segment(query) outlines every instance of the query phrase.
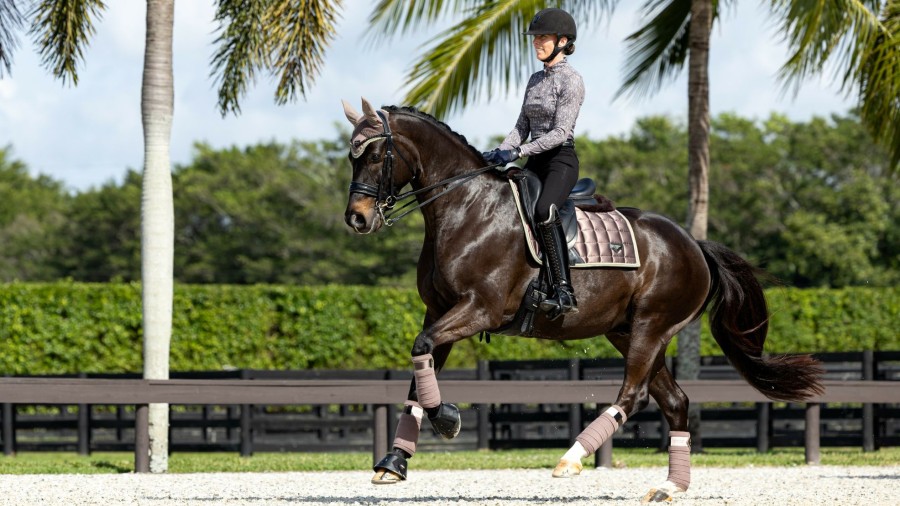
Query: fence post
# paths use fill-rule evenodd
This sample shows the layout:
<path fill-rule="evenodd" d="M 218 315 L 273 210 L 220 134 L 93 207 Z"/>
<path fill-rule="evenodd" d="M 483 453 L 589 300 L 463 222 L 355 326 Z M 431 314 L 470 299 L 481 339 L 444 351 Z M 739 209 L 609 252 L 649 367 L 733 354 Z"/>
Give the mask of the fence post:
<path fill-rule="evenodd" d="M 90 443 L 91 439 L 90 416 L 91 406 L 87 404 L 78 404 L 77 432 L 78 432 L 77 440 L 78 454 L 81 455 L 86 456 L 90 455 Z"/>
<path fill-rule="evenodd" d="M 871 452 L 875 450 L 875 418 L 874 414 L 875 408 L 874 404 L 870 403 L 865 403 L 862 408 L 863 452 Z M 874 354 L 873 350 L 863 350 L 862 366 L 863 370 L 862 372 L 863 380 L 872 381 L 875 379 L 875 367 Z"/>
<path fill-rule="evenodd" d="M 806 405 L 805 428 L 805 455 L 806 463 L 810 465 L 818 465 L 820 462 L 820 420 L 821 404 L 817 403 L 809 403 Z"/>
<path fill-rule="evenodd" d="M 240 422 L 240 455 L 243 457 L 248 457 L 253 455 L 253 445 L 252 416 L 251 418 L 252 405 L 246 404 L 241 405 Z"/>
<path fill-rule="evenodd" d="M 78 404 L 77 427 L 77 444 L 78 454 L 85 456 L 90 455 L 90 442 L 91 438 L 90 417 L 91 406 L 87 404 Z M 87 374 L 82 372 L 78 374 L 78 378 L 87 378 Z"/>
<path fill-rule="evenodd" d="M 477 449 L 489 449 L 489 427 L 490 423 L 489 418 L 490 404 L 477 404 L 475 407 L 477 411 Z M 477 380 L 482 381 L 490 380 L 490 374 L 488 360 L 479 360 L 477 364 Z"/>
<path fill-rule="evenodd" d="M 3 403 L 2 408 L 2 417 L 3 451 L 4 455 L 9 456 L 14 455 L 16 451 L 15 411 L 15 405 L 11 403 Z"/>
<path fill-rule="evenodd" d="M 771 447 L 771 410 L 772 404 L 768 402 L 760 402 L 756 404 L 757 412 L 757 449 L 758 453 L 767 453 Z"/>
<path fill-rule="evenodd" d="M 569 408 L 569 446 L 573 445 L 577 436 L 579 435 L 582 429 L 581 410 L 582 404 L 572 404 Z M 569 380 L 576 381 L 581 380 L 580 358 L 573 358 L 569 360 Z"/>
<path fill-rule="evenodd" d="M 252 405 L 248 404 L 242 404 L 240 411 L 240 456 L 245 457 L 253 456 L 253 450 L 252 411 Z M 249 372 L 243 369 L 240 372 L 241 379 L 247 379 L 249 376 Z"/>
<path fill-rule="evenodd" d="M 147 473 L 150 471 L 149 466 L 150 443 L 149 430 L 149 404 L 136 404 L 135 415 L 135 473 Z"/>
<path fill-rule="evenodd" d="M 611 436 L 608 440 L 603 443 L 600 448 L 595 454 L 595 467 L 612 468 L 613 437 Z"/>
<path fill-rule="evenodd" d="M 373 465 L 377 464 L 380 460 L 388 451 L 388 405 L 374 405 L 373 436 Z"/>

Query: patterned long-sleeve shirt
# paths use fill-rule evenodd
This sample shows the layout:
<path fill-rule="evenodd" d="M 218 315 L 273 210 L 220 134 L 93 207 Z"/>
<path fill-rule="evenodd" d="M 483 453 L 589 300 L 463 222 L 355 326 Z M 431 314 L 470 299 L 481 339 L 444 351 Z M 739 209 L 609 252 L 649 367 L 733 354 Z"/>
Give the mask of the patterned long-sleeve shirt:
<path fill-rule="evenodd" d="M 526 90 L 521 112 L 514 128 L 501 144 L 499 149 L 512 149 L 518 146 L 523 157 L 544 152 L 561 145 L 568 140 L 573 140 L 575 124 L 584 98 L 584 86 L 582 76 L 564 59 L 535 73 L 530 77 Z M 531 141 L 526 143 L 530 135 Z"/>

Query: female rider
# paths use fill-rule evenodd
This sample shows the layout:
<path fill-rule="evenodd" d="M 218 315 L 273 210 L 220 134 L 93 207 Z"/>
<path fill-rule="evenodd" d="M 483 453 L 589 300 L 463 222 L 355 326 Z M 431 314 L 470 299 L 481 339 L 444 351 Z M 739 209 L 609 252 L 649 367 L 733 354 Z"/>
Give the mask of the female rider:
<path fill-rule="evenodd" d="M 581 75 L 569 65 L 566 57 L 574 52 L 574 41 L 577 35 L 575 22 L 571 15 L 561 9 L 549 8 L 536 13 L 525 35 L 532 35 L 536 57 L 545 64 L 543 69 L 533 74 L 527 85 L 521 112 L 514 128 L 498 148 L 482 154 L 488 162 L 505 165 L 521 157 L 529 157 L 524 169 L 534 171 L 542 180 L 543 188 L 535 210 L 541 244 L 554 293 L 540 305 L 551 320 L 570 312 L 577 312 L 577 304 L 570 281 L 568 248 L 558 213 L 578 178 L 579 163 L 574 146 L 574 128 L 584 97 L 584 87 Z"/>

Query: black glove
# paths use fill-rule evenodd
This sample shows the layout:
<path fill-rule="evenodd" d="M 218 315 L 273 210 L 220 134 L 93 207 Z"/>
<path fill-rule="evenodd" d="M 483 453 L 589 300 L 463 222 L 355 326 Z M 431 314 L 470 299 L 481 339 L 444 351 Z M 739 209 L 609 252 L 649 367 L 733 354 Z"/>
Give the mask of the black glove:
<path fill-rule="evenodd" d="M 483 156 L 489 163 L 501 165 L 506 165 L 518 159 L 519 155 L 518 149 L 513 149 L 505 150 L 495 149 L 488 152 L 482 153 Z"/>

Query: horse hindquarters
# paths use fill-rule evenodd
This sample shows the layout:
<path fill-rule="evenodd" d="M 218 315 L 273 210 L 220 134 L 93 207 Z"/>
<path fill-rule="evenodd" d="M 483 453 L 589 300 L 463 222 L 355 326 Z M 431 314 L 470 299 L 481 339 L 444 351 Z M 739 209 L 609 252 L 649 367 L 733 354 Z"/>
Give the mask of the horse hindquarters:
<path fill-rule="evenodd" d="M 824 370 L 819 362 L 808 355 L 782 355 L 767 357 L 762 356 L 768 325 L 768 313 L 764 292 L 755 274 L 757 270 L 741 257 L 721 244 L 708 241 L 698 241 L 709 266 L 713 281 L 708 301 L 711 305 L 709 318 L 712 334 L 733 366 L 750 385 L 772 400 L 797 402 L 825 392 L 820 380 Z"/>

